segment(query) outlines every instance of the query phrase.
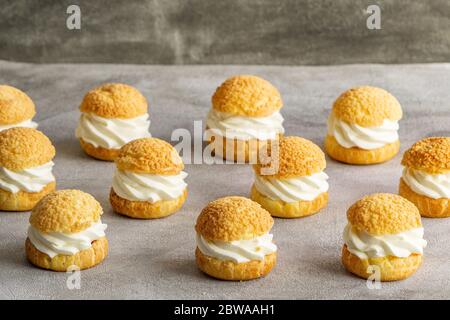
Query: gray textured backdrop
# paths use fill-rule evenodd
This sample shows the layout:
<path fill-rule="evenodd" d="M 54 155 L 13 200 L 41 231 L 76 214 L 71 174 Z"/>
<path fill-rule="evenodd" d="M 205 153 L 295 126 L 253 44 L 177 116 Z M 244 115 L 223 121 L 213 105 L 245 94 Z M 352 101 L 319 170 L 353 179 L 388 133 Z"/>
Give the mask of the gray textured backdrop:
<path fill-rule="evenodd" d="M 58 1 L 42 0 L 0 0 L 0 59 L 19 61 L 48 62 L 93 62 L 169 64 L 315 64 L 441 62 L 450 61 L 450 0 L 391 0 L 387 1 L 365 0 L 228 0 L 224 1 L 200 0 L 136 0 L 132 1 L 108 0 L 85 1 L 67 0 Z M 66 28 L 66 9 L 69 4 L 80 4 L 82 12 L 82 30 L 71 31 Z M 369 4 L 379 4 L 382 9 L 382 30 L 367 30 L 366 25 L 367 15 L 365 11 Z"/>
<path fill-rule="evenodd" d="M 24 250 L 29 213 L 0 212 L 0 299 L 294 299 L 450 299 L 450 219 L 423 219 L 427 244 L 423 266 L 408 280 L 382 284 L 381 290 L 368 290 L 365 281 L 348 274 L 341 264 L 342 232 L 346 223 L 346 210 L 351 204 L 364 195 L 376 192 L 396 192 L 402 168 L 400 162 L 402 153 L 415 141 L 426 136 L 449 136 L 450 110 L 450 64 L 404 65 L 358 65 L 313 67 L 257 66 L 160 66 L 60 64 L 40 65 L 0 61 L 0 83 L 8 82 L 26 91 L 37 105 L 39 129 L 49 136 L 57 150 L 54 171 L 59 189 L 76 188 L 92 194 L 104 207 L 103 221 L 108 224 L 107 234 L 110 244 L 110 256 L 98 267 L 82 271 L 81 290 L 67 290 L 67 274 L 40 270 L 27 263 Z M 388 163 L 370 166 L 353 166 L 341 164 L 327 157 L 327 173 L 330 177 L 330 197 L 328 206 L 318 214 L 301 219 L 276 219 L 273 231 L 275 241 L 279 247 L 277 267 L 265 278 L 246 282 L 215 281 L 201 273 L 195 265 L 195 221 L 202 208 L 210 201 L 222 196 L 235 195 L 247 196 L 254 180 L 252 168 L 247 165 L 186 165 L 189 195 L 183 209 L 168 218 L 144 221 L 126 218 L 112 212 L 108 199 L 114 164 L 91 159 L 83 153 L 74 134 L 79 115 L 78 106 L 87 90 L 101 83 L 112 81 L 128 83 L 138 88 L 149 100 L 152 135 L 170 141 L 173 129 L 185 128 L 193 133 L 193 120 L 204 120 L 210 107 L 210 96 L 225 77 L 242 73 L 259 75 L 271 81 L 281 92 L 285 105 L 282 110 L 287 135 L 298 135 L 310 139 L 321 146 L 326 132 L 326 122 L 332 103 L 341 92 L 355 85 L 366 84 L 383 87 L 396 96 L 402 105 L 404 116 L 400 123 L 401 152 Z"/>

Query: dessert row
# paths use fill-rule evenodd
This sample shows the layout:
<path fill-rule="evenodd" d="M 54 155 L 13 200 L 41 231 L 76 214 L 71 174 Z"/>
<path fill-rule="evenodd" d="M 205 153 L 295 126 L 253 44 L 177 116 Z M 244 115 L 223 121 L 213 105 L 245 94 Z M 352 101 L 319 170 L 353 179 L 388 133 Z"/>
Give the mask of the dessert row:
<path fill-rule="evenodd" d="M 303 217 L 316 213 L 328 204 L 328 187 L 325 156 L 319 146 L 304 138 L 284 135 L 281 97 L 277 89 L 265 80 L 254 76 L 236 76 L 225 81 L 214 93 L 206 124 L 207 136 L 214 153 L 225 159 L 253 164 L 255 179 L 250 193 L 251 200 L 241 197 L 225 197 L 209 203 L 198 217 L 196 228 L 197 238 L 196 260 L 201 270 L 217 279 L 244 280 L 263 276 L 271 270 L 276 260 L 276 247 L 269 232 L 273 223 L 271 216 L 289 218 Z M 77 190 L 55 190 L 55 180 L 52 171 L 55 148 L 32 120 L 35 110 L 32 100 L 20 90 L 7 86 L 0 87 L 0 210 L 32 211 L 26 244 L 27 257 L 35 266 L 63 272 L 71 265 L 86 269 L 101 262 L 107 255 L 106 225 L 99 220 L 103 209 L 92 196 Z M 133 87 L 122 84 L 106 84 L 86 93 L 80 107 L 81 115 L 76 134 L 84 151 L 94 158 L 115 161 L 116 167 L 110 191 L 110 202 L 115 212 L 134 218 L 148 219 L 168 216 L 181 208 L 187 196 L 184 165 L 176 150 L 167 142 L 151 137 L 149 130 L 150 124 L 146 99 Z M 399 195 L 377 194 L 365 197 L 354 204 L 347 212 L 349 223 L 345 229 L 342 261 L 349 271 L 361 277 L 368 278 L 374 265 L 380 268 L 381 280 L 397 280 L 407 277 L 419 267 L 425 245 L 420 215 L 428 217 L 450 217 L 450 137 L 432 137 L 420 140 L 404 153 L 402 163 L 404 167 L 399 186 Z M 328 130 L 325 141 L 325 150 L 333 159 L 352 164 L 373 164 L 389 160 L 399 151 L 398 122 L 403 114 L 397 99 L 383 89 L 365 86 L 348 90 L 335 101 L 328 120 Z"/>

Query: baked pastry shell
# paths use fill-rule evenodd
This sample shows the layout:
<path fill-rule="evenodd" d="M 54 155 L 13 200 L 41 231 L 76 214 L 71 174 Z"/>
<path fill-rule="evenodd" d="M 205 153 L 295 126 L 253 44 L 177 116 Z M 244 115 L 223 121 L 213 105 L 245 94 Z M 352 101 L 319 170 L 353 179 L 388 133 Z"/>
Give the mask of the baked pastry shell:
<path fill-rule="evenodd" d="M 399 194 L 410 201 L 418 208 L 420 213 L 422 217 L 437 218 L 443 218 L 450 217 L 450 198 L 441 198 L 435 199 L 419 194 L 415 192 L 406 184 L 402 178 L 400 178 L 399 187 Z"/>
<path fill-rule="evenodd" d="M 55 190 L 56 186 L 56 182 L 49 182 L 41 191 L 37 192 L 28 192 L 20 190 L 20 191 L 16 193 L 12 193 L 6 190 L 0 189 L 0 211 L 28 211 L 34 208 L 37 203 L 45 196 Z"/>
<path fill-rule="evenodd" d="M 117 158 L 120 149 L 109 149 L 101 147 L 96 147 L 80 138 L 79 139 L 81 147 L 87 155 L 99 160 L 109 161 L 113 161 Z"/>
<path fill-rule="evenodd" d="M 395 156 L 399 152 L 400 146 L 399 139 L 395 142 L 391 143 L 379 148 L 370 150 L 366 150 L 356 147 L 346 148 L 338 144 L 336 140 L 333 136 L 327 135 L 324 143 L 327 154 L 332 158 L 338 161 L 349 164 L 365 165 L 381 163 L 389 160 Z"/>
<path fill-rule="evenodd" d="M 373 258 L 362 260 L 348 250 L 345 244 L 342 249 L 342 262 L 346 269 L 353 274 L 361 278 L 367 279 L 375 274 L 368 272 L 369 266 L 375 266 L 379 268 L 380 281 L 394 281 L 406 279 L 414 273 L 420 266 L 422 262 L 422 255 L 418 254 L 412 254 L 408 257 L 402 258 L 391 256 Z"/>
<path fill-rule="evenodd" d="M 204 255 L 197 247 L 195 252 L 196 258 L 196 262 L 200 270 L 212 277 L 223 280 L 240 281 L 255 279 L 266 276 L 273 268 L 276 263 L 277 256 L 276 252 L 266 255 L 263 261 L 255 260 L 243 263 L 236 263 L 229 261 L 220 260 L 210 256 Z"/>
<path fill-rule="evenodd" d="M 34 265 L 40 268 L 60 272 L 67 272 L 69 267 L 76 266 L 81 270 L 87 269 L 95 266 L 102 262 L 108 256 L 108 242 L 105 236 L 92 242 L 91 248 L 82 250 L 73 255 L 58 255 L 52 258 L 51 258 L 46 254 L 38 250 L 31 242 L 28 237 L 26 240 L 25 247 L 27 259 Z"/>
<path fill-rule="evenodd" d="M 251 199 L 257 202 L 273 216 L 281 218 L 297 218 L 309 216 L 319 212 L 323 208 L 327 206 L 328 200 L 328 193 L 324 192 L 319 195 L 314 199 L 310 201 L 300 201 L 289 203 L 285 202 L 281 200 L 274 200 L 261 194 L 253 184 L 251 191 Z"/>
<path fill-rule="evenodd" d="M 173 214 L 179 210 L 185 202 L 188 193 L 186 188 L 181 196 L 176 199 L 170 200 L 162 200 L 152 203 L 145 201 L 132 201 L 122 198 L 116 194 L 111 187 L 110 196 L 110 202 L 115 212 L 132 218 L 141 219 L 151 219 L 162 218 Z"/>

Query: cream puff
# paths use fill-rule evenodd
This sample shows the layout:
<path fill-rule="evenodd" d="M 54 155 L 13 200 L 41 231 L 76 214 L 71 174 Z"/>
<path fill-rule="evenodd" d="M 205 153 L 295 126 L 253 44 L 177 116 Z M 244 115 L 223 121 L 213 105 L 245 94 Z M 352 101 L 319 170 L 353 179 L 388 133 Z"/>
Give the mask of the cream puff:
<path fill-rule="evenodd" d="M 400 144 L 398 133 L 399 126 L 398 122 L 402 117 L 402 110 L 400 104 L 396 98 L 388 92 L 380 88 L 365 86 L 348 90 L 338 97 L 334 104 L 328 119 L 328 132 L 325 141 L 325 148 L 329 156 L 341 162 L 352 164 L 371 164 L 380 163 L 389 160 L 398 153 Z"/>
<path fill-rule="evenodd" d="M 399 187 L 399 194 L 415 204 L 418 208 L 422 216 L 434 218 L 446 217 L 450 217 L 450 137 L 429 137 L 421 140 L 417 142 L 408 150 L 403 154 L 402 164 L 404 167 Z"/>
<path fill-rule="evenodd" d="M 103 212 L 100 204 L 90 194 L 77 190 L 59 190 L 44 197 L 33 210 L 29 220 L 30 224 L 25 245 L 27 258 L 31 263 L 40 268 L 64 272 L 74 266 L 83 269 L 91 268 L 104 260 L 108 253 L 108 243 L 105 233 L 106 226 L 100 219 Z"/>
<path fill-rule="evenodd" d="M 283 104 L 279 91 L 267 81 L 259 77 L 248 75 L 240 75 L 228 79 L 216 90 L 212 98 L 212 108 L 208 114 L 206 124 L 206 138 L 211 144 L 211 148 L 215 154 L 227 160 L 242 162 L 256 162 L 259 148 L 263 147 L 268 141 L 275 140 L 285 132 L 282 124 L 284 120 L 280 112 Z"/>
<path fill-rule="evenodd" d="M 324 170 L 326 166 L 325 156 L 321 149 L 311 141 L 300 137 L 292 136 L 280 138 L 278 150 L 278 159 L 277 167 L 273 166 L 273 172 L 266 173 L 274 163 L 261 164 L 261 163 L 254 165 L 255 179 L 251 192 L 251 199 L 257 202 L 273 216 L 285 218 L 294 218 L 306 216 L 316 213 L 327 205 L 328 197 L 328 190 L 329 186 L 327 181 L 328 177 Z"/>
<path fill-rule="evenodd" d="M 226 280 L 249 280 L 265 276 L 270 272 L 276 263 L 277 247 L 272 240 L 273 236 L 269 233 L 274 223 L 270 214 L 257 203 L 245 197 L 231 196 L 218 199 L 209 203 L 202 211 L 199 216 L 195 227 L 197 247 L 195 252 L 197 265 L 201 271 L 215 278 Z"/>
<path fill-rule="evenodd" d="M 187 185 L 184 180 L 188 174 L 183 171 L 184 165 L 175 148 L 165 141 L 155 138 L 141 138 L 133 141 L 122 147 L 115 161 L 116 169 L 110 193 L 110 202 L 116 212 L 133 218 L 148 219 L 165 217 L 178 211 L 186 200 L 187 194 Z"/>
<path fill-rule="evenodd" d="M 368 278 L 373 275 L 376 279 L 378 275 L 380 281 L 392 281 L 404 279 L 411 275 L 418 269 L 422 262 L 423 250 L 427 243 L 423 238 L 424 230 L 422 226 L 420 214 L 416 207 L 411 202 L 400 196 L 392 194 L 381 193 L 366 196 L 359 200 L 350 207 L 347 212 L 348 223 L 345 229 L 343 237 L 345 243 L 342 250 L 342 262 L 348 271 L 362 278 Z"/>
<path fill-rule="evenodd" d="M 55 178 L 52 172 L 55 149 L 51 142 L 44 134 L 37 130 L 32 128 L 24 128 L 19 127 L 8 129 L 0 132 L 0 210 L 9 211 L 26 211 L 32 209 L 41 198 L 55 189 Z"/>
<path fill-rule="evenodd" d="M 0 85 L 0 131 L 15 127 L 37 128 L 37 123 L 32 121 L 32 119 L 36 113 L 34 104 L 30 97 L 19 89 L 6 85 Z"/>
<path fill-rule="evenodd" d="M 139 138 L 150 137 L 149 129 L 150 125 L 147 102 L 144 96 L 136 89 L 126 84 L 113 83 L 103 85 L 88 92 L 85 96 L 80 106 L 81 115 L 78 126 L 75 133 L 80 142 L 82 149 L 89 155 L 98 159 L 111 161 L 115 159 L 121 147 L 131 141 Z"/>

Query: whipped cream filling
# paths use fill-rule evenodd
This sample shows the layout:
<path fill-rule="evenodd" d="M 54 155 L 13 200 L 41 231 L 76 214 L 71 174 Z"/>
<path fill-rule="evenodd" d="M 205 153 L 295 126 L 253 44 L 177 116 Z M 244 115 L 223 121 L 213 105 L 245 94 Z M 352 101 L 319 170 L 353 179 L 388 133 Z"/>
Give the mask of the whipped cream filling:
<path fill-rule="evenodd" d="M 174 200 L 182 195 L 187 186 L 184 180 L 188 174 L 183 171 L 176 175 L 159 175 L 147 174 L 124 171 L 117 169 L 114 176 L 112 186 L 116 194 L 122 198 L 132 201 L 146 201 L 152 203 L 162 200 Z"/>
<path fill-rule="evenodd" d="M 206 124 L 209 129 L 207 133 L 210 136 L 221 136 L 226 138 L 242 140 L 258 139 L 259 140 L 272 140 L 276 139 L 278 134 L 284 134 L 284 129 L 282 125 L 284 120 L 280 112 L 278 111 L 266 117 L 249 117 L 232 115 L 227 113 L 219 112 L 213 109 L 211 109 L 207 117 Z"/>
<path fill-rule="evenodd" d="M 137 117 L 129 119 L 115 119 L 105 118 L 89 113 L 82 113 L 75 134 L 77 138 L 81 138 L 95 147 L 101 147 L 109 149 L 118 149 L 127 143 L 138 138 L 151 137 L 149 130 L 150 124 L 149 116 L 147 113 Z"/>
<path fill-rule="evenodd" d="M 279 179 L 267 176 L 255 175 L 255 187 L 260 193 L 273 200 L 281 200 L 287 203 L 301 201 L 309 201 L 313 200 L 322 193 L 328 191 L 329 186 L 327 181 L 328 175 L 324 172 L 320 172 L 308 176 L 304 176 L 286 179 Z"/>
<path fill-rule="evenodd" d="M 340 145 L 346 148 L 358 147 L 359 148 L 369 150 L 379 148 L 396 141 L 399 139 L 398 132 L 399 126 L 397 121 L 392 121 L 388 119 L 384 119 L 383 124 L 377 127 L 362 127 L 356 124 L 348 123 L 337 118 L 332 112 L 328 119 L 328 134 L 334 137 L 339 144 Z"/>
<path fill-rule="evenodd" d="M 7 191 L 12 193 L 16 193 L 20 191 L 31 192 L 38 192 L 42 190 L 45 186 L 51 182 L 55 181 L 55 177 L 52 173 L 52 169 L 54 165 L 53 161 L 52 161 L 40 166 L 28 168 L 16 172 L 0 166 L 0 188 Z"/>
<path fill-rule="evenodd" d="M 402 177 L 403 181 L 415 192 L 424 196 L 435 199 L 444 198 L 450 198 L 450 173 L 440 174 L 430 174 L 420 170 L 417 170 L 405 167 L 403 170 Z"/>
<path fill-rule="evenodd" d="M 0 131 L 16 127 L 20 127 L 31 128 L 36 129 L 38 126 L 38 124 L 30 119 L 17 123 L 13 124 L 0 124 Z"/>
<path fill-rule="evenodd" d="M 100 221 L 92 224 L 89 228 L 77 233 L 60 233 L 56 232 L 44 233 L 31 226 L 28 228 L 28 237 L 32 244 L 40 251 L 46 254 L 51 258 L 55 257 L 57 255 L 73 255 L 92 246 L 92 242 L 106 236 L 104 232 L 108 226 Z"/>
<path fill-rule="evenodd" d="M 343 237 L 348 250 L 362 260 L 379 257 L 393 256 L 401 258 L 407 257 L 414 253 L 417 254 L 423 254 L 423 248 L 427 246 L 427 241 L 423 239 L 424 232 L 424 228 L 417 228 L 396 234 L 376 235 L 378 236 L 371 235 L 365 232 L 356 231 L 349 223 L 345 228 Z"/>
<path fill-rule="evenodd" d="M 232 261 L 235 263 L 244 263 L 253 260 L 258 260 L 263 261 L 266 255 L 273 253 L 277 251 L 277 247 L 272 240 L 274 235 L 267 233 L 264 235 L 247 240 L 237 240 L 229 242 L 219 241 L 213 241 L 207 240 L 197 233 L 196 240 L 198 249 L 205 255 L 224 261 Z"/>

